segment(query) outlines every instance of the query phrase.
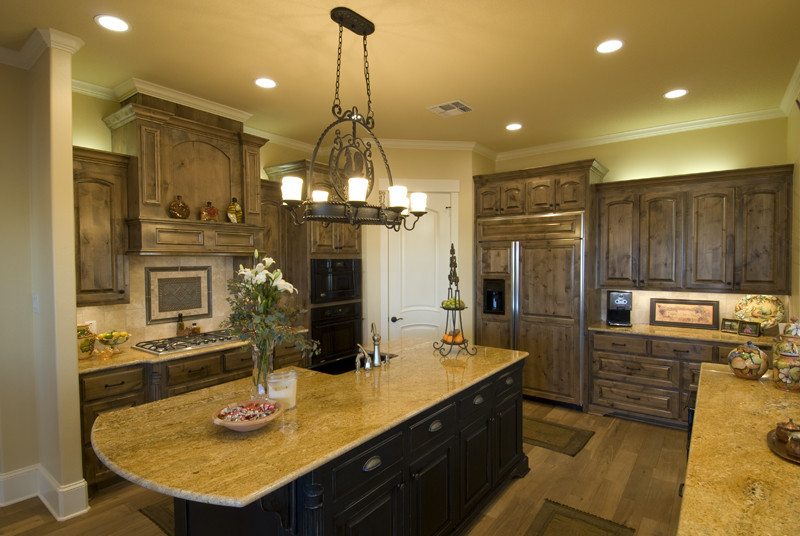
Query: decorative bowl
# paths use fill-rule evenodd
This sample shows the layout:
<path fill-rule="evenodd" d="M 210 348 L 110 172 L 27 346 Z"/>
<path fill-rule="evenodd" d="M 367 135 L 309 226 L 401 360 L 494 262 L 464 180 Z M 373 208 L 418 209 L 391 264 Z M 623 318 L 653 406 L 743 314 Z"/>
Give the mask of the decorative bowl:
<path fill-rule="evenodd" d="M 216 425 L 222 426 L 236 432 L 246 432 L 259 429 L 278 417 L 284 412 L 284 407 L 278 402 L 268 399 L 252 399 L 227 405 L 217 410 L 212 416 L 212 422 Z"/>
<path fill-rule="evenodd" d="M 734 315 L 740 320 L 751 322 L 757 322 L 761 324 L 762 330 L 774 326 L 783 319 L 785 312 L 784 306 L 781 300 L 775 296 L 765 295 L 747 295 L 739 300 L 736 305 L 734 311 Z"/>

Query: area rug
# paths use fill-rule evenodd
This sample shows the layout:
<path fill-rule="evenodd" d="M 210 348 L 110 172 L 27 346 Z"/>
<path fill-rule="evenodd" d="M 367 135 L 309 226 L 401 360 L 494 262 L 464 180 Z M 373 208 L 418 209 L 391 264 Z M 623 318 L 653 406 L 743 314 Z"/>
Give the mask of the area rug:
<path fill-rule="evenodd" d="M 168 498 L 141 509 L 139 511 L 159 527 L 163 532 L 169 536 L 175 536 L 174 525 L 174 507 L 172 498 Z"/>
<path fill-rule="evenodd" d="M 546 448 L 574 457 L 586 444 L 595 432 L 574 428 L 567 426 L 533 418 L 525 417 L 523 421 L 523 442 Z"/>
<path fill-rule="evenodd" d="M 608 520 L 568 507 L 545 498 L 545 502 L 524 536 L 631 536 L 635 535 L 635 530 Z"/>

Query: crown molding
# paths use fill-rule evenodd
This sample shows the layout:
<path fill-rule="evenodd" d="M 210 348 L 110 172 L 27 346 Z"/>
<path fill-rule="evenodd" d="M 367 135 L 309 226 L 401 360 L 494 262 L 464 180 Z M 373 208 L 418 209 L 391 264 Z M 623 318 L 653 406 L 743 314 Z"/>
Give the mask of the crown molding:
<path fill-rule="evenodd" d="M 237 121 L 244 122 L 252 116 L 252 114 L 211 101 L 136 78 L 132 78 L 116 86 L 113 90 L 120 102 L 136 93 L 140 93 L 190 107 Z"/>
<path fill-rule="evenodd" d="M 493 160 L 497 157 L 497 153 L 487 147 L 475 142 L 452 141 L 420 140 L 384 139 L 380 141 L 384 148 L 425 150 L 460 151 L 474 152 Z"/>
<path fill-rule="evenodd" d="M 499 153 L 495 161 L 504 161 L 557 152 L 646 138 L 703 129 L 787 117 L 780 108 L 775 109 L 744 113 L 686 122 L 625 132 L 608 135 L 543 145 L 517 150 Z"/>
<path fill-rule="evenodd" d="M 792 77 L 788 85 L 781 102 L 780 109 L 788 116 L 795 102 L 800 94 L 800 60 L 795 68 L 795 69 Z"/>
<path fill-rule="evenodd" d="M 75 93 L 86 95 L 91 97 L 109 101 L 118 102 L 118 100 L 114 91 L 105 87 L 73 79 L 72 82 L 72 91 Z"/>
<path fill-rule="evenodd" d="M 314 145 L 299 141 L 255 128 L 244 126 L 244 132 L 248 134 L 254 135 L 268 140 L 270 144 L 278 145 L 310 154 L 313 153 Z"/>
<path fill-rule="evenodd" d="M 22 48 L 18 51 L 0 47 L 0 63 L 28 71 L 35 63 L 46 49 L 50 47 L 66 51 L 73 55 L 85 44 L 82 40 L 76 37 L 58 30 L 47 28 L 36 28 L 30 35 Z"/>

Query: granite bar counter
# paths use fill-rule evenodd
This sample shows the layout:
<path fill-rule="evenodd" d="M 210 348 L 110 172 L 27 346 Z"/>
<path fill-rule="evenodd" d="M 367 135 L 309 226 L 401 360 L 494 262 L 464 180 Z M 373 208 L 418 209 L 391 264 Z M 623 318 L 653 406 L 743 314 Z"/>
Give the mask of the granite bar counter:
<path fill-rule="evenodd" d="M 223 405 L 248 398 L 249 379 L 238 380 L 178 396 L 101 415 L 94 423 L 91 440 L 98 457 L 114 472 L 143 487 L 178 498 L 201 503 L 238 507 L 247 505 L 437 404 L 515 364 L 520 368 L 527 352 L 479 347 L 476 356 L 444 359 L 434 354 L 431 342 L 400 340 L 383 345 L 381 350 L 397 354 L 388 366 L 359 374 L 348 373 L 335 376 L 298 368 L 297 409 L 287 412 L 260 430 L 246 433 L 237 433 L 212 424 L 212 415 Z"/>
<path fill-rule="evenodd" d="M 767 443 L 767 433 L 789 417 L 800 422 L 800 394 L 781 391 L 773 386 L 770 371 L 758 381 L 736 378 L 726 365 L 702 363 L 696 408 L 677 536 L 742 536 L 763 535 L 782 536 L 798 533 L 797 506 L 800 501 L 800 465 L 783 459 L 772 452 Z"/>

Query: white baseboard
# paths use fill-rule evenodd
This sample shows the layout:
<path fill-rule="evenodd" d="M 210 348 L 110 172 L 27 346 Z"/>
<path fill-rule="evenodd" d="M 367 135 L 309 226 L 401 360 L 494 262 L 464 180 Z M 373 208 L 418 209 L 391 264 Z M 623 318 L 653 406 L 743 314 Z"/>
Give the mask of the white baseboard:
<path fill-rule="evenodd" d="M 82 479 L 76 482 L 64 485 L 59 484 L 40 464 L 6 473 L 0 474 L 0 507 L 9 505 L 37 496 L 59 522 L 82 514 L 89 511 L 87 483 Z"/>

